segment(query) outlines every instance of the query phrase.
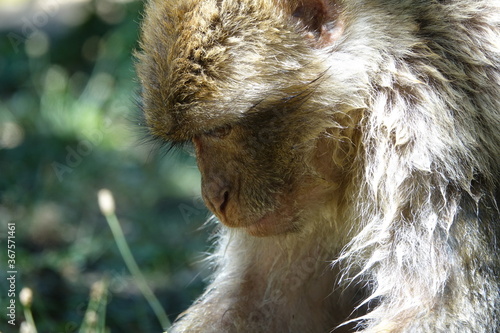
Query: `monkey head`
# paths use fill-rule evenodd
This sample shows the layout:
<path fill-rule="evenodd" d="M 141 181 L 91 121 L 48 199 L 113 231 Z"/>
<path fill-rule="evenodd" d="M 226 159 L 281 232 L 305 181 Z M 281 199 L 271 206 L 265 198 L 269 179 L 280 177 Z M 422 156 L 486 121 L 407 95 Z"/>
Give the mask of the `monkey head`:
<path fill-rule="evenodd" d="M 325 197 L 325 191 L 336 192 L 338 196 L 349 172 L 357 135 L 356 126 L 364 103 L 365 77 L 360 75 L 349 53 L 339 51 L 333 58 L 332 53 L 342 45 L 345 20 L 339 4 L 322 0 L 293 1 L 265 0 L 240 1 L 232 0 L 212 0 L 162 1 L 153 1 L 144 22 L 141 46 L 142 50 L 138 55 L 137 71 L 143 88 L 142 95 L 146 123 L 152 136 L 174 143 L 193 142 L 202 179 L 202 195 L 209 208 L 226 226 L 245 229 L 250 235 L 261 236 L 281 234 L 301 230 L 306 208 L 323 204 L 318 198 Z"/>

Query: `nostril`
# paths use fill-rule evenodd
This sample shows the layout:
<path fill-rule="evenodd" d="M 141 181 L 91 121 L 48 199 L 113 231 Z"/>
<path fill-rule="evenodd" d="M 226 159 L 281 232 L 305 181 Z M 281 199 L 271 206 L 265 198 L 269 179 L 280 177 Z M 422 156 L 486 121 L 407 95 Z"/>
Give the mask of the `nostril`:
<path fill-rule="evenodd" d="M 226 191 L 224 191 L 222 198 L 222 202 L 219 208 L 220 210 L 220 212 L 224 212 L 226 208 L 227 204 L 229 200 L 229 193 L 226 189 Z"/>
<path fill-rule="evenodd" d="M 214 213 L 220 218 L 226 213 L 227 207 L 230 200 L 231 194 L 230 195 L 231 190 L 227 183 L 222 183 L 219 181 L 207 181 L 202 183 L 202 194 L 205 201 L 209 209 Z"/>

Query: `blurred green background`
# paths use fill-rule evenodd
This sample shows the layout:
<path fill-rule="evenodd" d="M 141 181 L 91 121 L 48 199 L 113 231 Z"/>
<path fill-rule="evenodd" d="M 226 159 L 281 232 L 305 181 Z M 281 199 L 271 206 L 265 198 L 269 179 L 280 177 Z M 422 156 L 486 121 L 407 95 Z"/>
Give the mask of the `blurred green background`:
<path fill-rule="evenodd" d="M 34 295 L 32 311 L 39 332 L 78 332 L 88 303 L 92 284 L 104 278 L 108 281 L 109 293 L 106 311 L 106 326 L 110 332 L 161 332 L 161 326 L 131 277 L 119 253 L 109 228 L 98 207 L 96 193 L 101 188 L 109 188 L 115 196 L 118 215 L 127 240 L 143 273 L 171 319 L 184 310 L 202 290 L 207 273 L 200 262 L 210 245 L 206 239 L 210 230 L 202 226 L 208 215 L 199 196 L 199 173 L 191 153 L 186 151 L 165 154 L 147 141 L 136 119 L 139 111 L 136 105 L 139 88 L 134 72 L 133 50 L 137 47 L 138 32 L 143 5 L 141 1 L 113 0 L 0 0 L 0 310 L 0 331 L 5 333 L 18 331 L 24 315 L 18 299 L 16 305 L 16 327 L 7 324 L 6 309 L 10 301 L 7 268 L 7 223 L 15 223 L 16 279 L 16 295 L 24 287 L 32 287 Z"/>

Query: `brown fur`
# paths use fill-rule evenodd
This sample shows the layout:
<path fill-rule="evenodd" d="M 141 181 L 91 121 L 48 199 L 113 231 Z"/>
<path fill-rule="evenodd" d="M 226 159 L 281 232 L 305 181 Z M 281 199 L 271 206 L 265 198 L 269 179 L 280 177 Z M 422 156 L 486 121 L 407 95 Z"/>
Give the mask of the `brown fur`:
<path fill-rule="evenodd" d="M 500 171 L 500 9 L 496 0 L 151 0 L 146 9 L 137 68 L 141 84 L 145 118 L 152 136 L 172 142 L 193 142 L 202 176 L 202 191 L 205 201 L 220 222 L 218 247 L 211 259 L 217 269 L 205 293 L 174 323 L 173 332 L 468 332 L 498 332 L 500 328 L 500 264 L 498 248 L 500 233 L 499 210 L 496 201 Z"/>

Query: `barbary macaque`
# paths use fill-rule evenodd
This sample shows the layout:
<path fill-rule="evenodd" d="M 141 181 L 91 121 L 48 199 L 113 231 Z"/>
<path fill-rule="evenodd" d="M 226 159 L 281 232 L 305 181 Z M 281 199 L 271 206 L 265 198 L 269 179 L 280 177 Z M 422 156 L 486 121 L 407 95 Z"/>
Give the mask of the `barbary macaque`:
<path fill-rule="evenodd" d="M 146 7 L 137 61 L 145 123 L 153 137 L 175 144 L 192 143 L 202 177 L 202 197 L 218 221 L 218 246 L 211 258 L 216 271 L 204 294 L 174 322 L 172 332 L 348 332 L 465 333 L 500 332 L 500 228 L 498 198 L 500 175 L 500 2 L 496 0 L 150 0 Z"/>

